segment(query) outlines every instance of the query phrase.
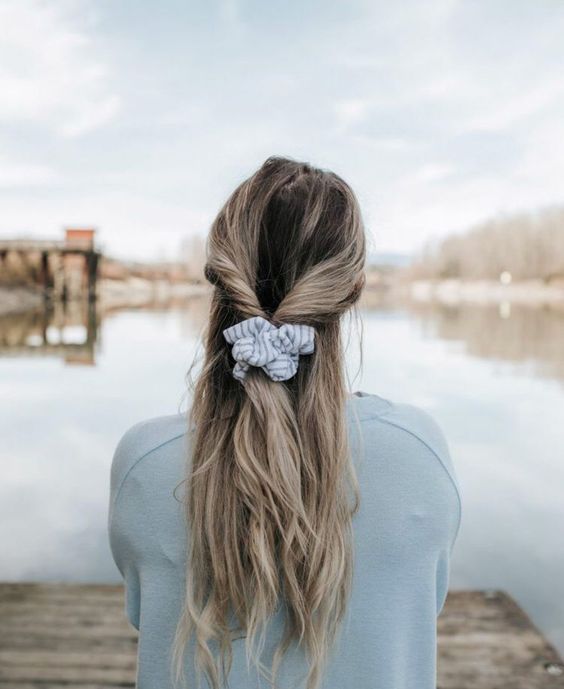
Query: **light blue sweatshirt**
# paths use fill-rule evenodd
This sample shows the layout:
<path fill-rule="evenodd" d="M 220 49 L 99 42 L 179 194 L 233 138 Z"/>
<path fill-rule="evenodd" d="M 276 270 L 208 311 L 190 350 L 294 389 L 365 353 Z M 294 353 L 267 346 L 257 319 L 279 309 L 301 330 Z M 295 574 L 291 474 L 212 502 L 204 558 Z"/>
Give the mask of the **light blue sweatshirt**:
<path fill-rule="evenodd" d="M 357 393 L 346 402 L 350 442 L 360 488 L 361 507 L 354 518 L 354 571 L 351 598 L 337 644 L 333 647 L 321 689 L 436 689 L 436 620 L 447 594 L 450 556 L 460 525 L 461 506 L 459 490 L 444 436 L 431 417 L 413 406 L 392 403 L 367 393 Z M 127 617 L 139 631 L 137 686 L 141 689 L 171 689 L 169 669 L 170 649 L 183 599 L 186 555 L 183 506 L 172 494 L 184 476 L 190 436 L 185 415 L 172 415 L 141 422 L 127 431 L 117 446 L 112 466 L 109 529 L 113 557 L 125 580 Z M 253 667 L 247 669 L 243 639 L 234 641 L 234 656 L 229 682 L 230 689 L 264 689 L 268 686 Z M 307 667 L 301 649 L 294 646 L 282 664 L 279 679 L 280 689 L 301 688 Z M 283 608 L 271 619 L 264 658 L 268 662 L 282 628 Z M 190 644 L 186 662 L 187 687 L 197 687 Z"/>

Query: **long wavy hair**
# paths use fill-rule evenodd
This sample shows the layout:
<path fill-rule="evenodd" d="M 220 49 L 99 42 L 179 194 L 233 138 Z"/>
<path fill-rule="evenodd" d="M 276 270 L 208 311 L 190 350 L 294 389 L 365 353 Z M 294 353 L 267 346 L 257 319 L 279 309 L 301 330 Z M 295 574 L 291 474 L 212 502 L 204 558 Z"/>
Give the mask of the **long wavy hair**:
<path fill-rule="evenodd" d="M 352 517 L 358 506 L 358 489 L 348 447 L 345 406 L 347 396 L 340 317 L 355 304 L 364 286 L 365 235 L 358 203 L 350 187 L 337 174 L 284 158 L 271 157 L 233 192 L 213 222 L 208 238 L 205 274 L 213 288 L 202 370 L 196 384 L 189 418 L 193 431 L 188 470 L 186 510 L 189 527 L 185 602 L 176 633 L 173 662 L 179 681 L 188 639 L 194 638 L 195 666 L 214 689 L 224 686 L 232 663 L 232 640 L 245 635 L 247 657 L 274 686 L 282 657 L 294 642 L 303 647 L 308 665 L 307 688 L 318 687 L 328 653 L 346 609 L 352 578 Z M 273 382 L 260 368 L 251 368 L 243 384 L 232 376 L 234 361 L 222 330 L 254 315 L 264 317 L 274 324 L 306 324 L 315 327 L 315 351 L 300 358 L 296 376 L 284 382 Z M 268 622 L 282 601 L 285 605 L 284 631 L 268 668 L 261 659 Z"/>

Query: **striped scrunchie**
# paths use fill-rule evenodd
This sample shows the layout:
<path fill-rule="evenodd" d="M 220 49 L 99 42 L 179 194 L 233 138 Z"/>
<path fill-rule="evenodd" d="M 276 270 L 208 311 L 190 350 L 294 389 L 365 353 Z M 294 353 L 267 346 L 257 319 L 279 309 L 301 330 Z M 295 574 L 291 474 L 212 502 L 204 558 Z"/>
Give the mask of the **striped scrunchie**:
<path fill-rule="evenodd" d="M 245 320 L 223 331 L 224 337 L 228 343 L 233 345 L 232 350 L 232 355 L 236 362 L 233 371 L 233 376 L 242 383 L 245 379 L 250 366 L 261 367 L 273 381 L 283 381 L 292 378 L 297 372 L 299 355 L 308 354 L 314 352 L 314 340 L 315 330 L 312 326 L 296 324 L 283 324 L 278 328 L 264 318 L 257 316 Z"/>

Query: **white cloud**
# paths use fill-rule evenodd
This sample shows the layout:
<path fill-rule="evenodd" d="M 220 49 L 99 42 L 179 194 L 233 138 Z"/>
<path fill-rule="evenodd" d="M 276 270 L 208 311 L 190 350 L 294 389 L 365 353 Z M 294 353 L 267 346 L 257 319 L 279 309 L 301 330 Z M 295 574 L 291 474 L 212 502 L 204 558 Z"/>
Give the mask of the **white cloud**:
<path fill-rule="evenodd" d="M 506 131 L 512 126 L 532 116 L 546 113 L 552 107 L 564 104 L 564 77 L 543 79 L 525 89 L 519 88 L 518 84 L 514 84 L 514 92 L 508 97 L 502 90 L 502 94 L 496 91 L 494 84 L 489 85 L 491 89 L 487 102 L 483 103 L 479 114 L 465 123 L 463 128 L 468 131 L 476 130 L 496 132 Z"/>
<path fill-rule="evenodd" d="M 71 3 L 57 2 L 46 3 L 39 0 L 0 1 L 0 122 L 20 124 L 26 122 L 43 126 L 64 136 L 77 136 L 96 128 L 112 119 L 119 109 L 119 97 L 112 89 L 108 67 L 100 57 L 86 27 L 89 7 L 85 1 Z"/>
<path fill-rule="evenodd" d="M 461 229 L 494 214 L 562 201 L 561 180 L 564 175 L 564 54 L 561 49 L 564 9 L 553 3 L 517 3 L 508 13 L 504 2 L 467 3 L 456 0 L 414 0 L 393 4 L 378 0 L 360 0 L 330 6 L 322 15 L 297 0 L 251 6 L 238 0 L 221 0 L 217 3 L 181 3 L 169 14 L 147 0 L 130 5 L 89 0 L 0 0 L 0 176 L 2 203 L 0 231 L 10 235 L 27 227 L 45 235 L 73 221 L 96 225 L 109 252 L 151 257 L 160 245 L 172 251 L 182 234 L 203 233 L 229 191 L 272 152 L 305 159 L 342 174 L 356 190 L 380 250 L 415 250 L 430 237 Z M 103 14 L 99 23 L 91 21 L 93 8 Z"/>
<path fill-rule="evenodd" d="M 59 131 L 62 136 L 70 138 L 77 137 L 89 131 L 94 130 L 112 120 L 118 112 L 120 107 L 120 100 L 116 95 L 112 95 L 96 103 L 92 103 L 89 108 L 75 114 L 74 118 L 72 118 L 65 123 L 61 123 L 59 127 Z"/>
<path fill-rule="evenodd" d="M 107 254 L 128 259 L 173 259 L 178 256 L 181 244 L 187 237 L 206 234 L 212 219 L 212 214 L 146 196 L 127 193 L 114 188 L 98 193 L 87 192 L 79 198 L 64 198 L 64 193 L 59 190 L 58 195 L 44 199 L 32 204 L 23 196 L 14 197 L 0 215 L 0 236 L 29 235 L 29 228 L 33 229 L 33 236 L 55 239 L 61 238 L 64 226 L 94 227 L 97 231 L 97 244 Z"/>
<path fill-rule="evenodd" d="M 219 16 L 221 20 L 231 27 L 240 27 L 242 23 L 240 13 L 241 9 L 238 0 L 220 0 L 219 5 Z"/>
<path fill-rule="evenodd" d="M 343 100 L 336 103 L 334 107 L 338 123 L 345 128 L 358 123 L 366 119 L 369 111 L 370 105 L 368 100 L 358 98 L 358 99 Z"/>
<path fill-rule="evenodd" d="M 55 169 L 47 165 L 39 164 L 22 164 L 0 161 L 0 188 L 35 187 L 49 185 L 60 180 L 60 176 Z"/>
<path fill-rule="evenodd" d="M 564 135 L 562 123 L 564 116 L 564 111 L 561 119 L 556 119 L 546 121 L 532 129 L 528 136 L 524 154 L 514 170 L 512 179 L 515 190 L 515 196 L 527 198 L 533 196 L 537 204 L 549 204 L 558 201 L 562 202 L 562 191 L 564 175 Z"/>
<path fill-rule="evenodd" d="M 431 182 L 429 183 L 440 181 L 452 173 L 453 169 L 451 165 L 442 163 L 429 163 L 424 165 L 419 169 L 415 171 L 414 176 L 416 180 L 424 183 Z"/>

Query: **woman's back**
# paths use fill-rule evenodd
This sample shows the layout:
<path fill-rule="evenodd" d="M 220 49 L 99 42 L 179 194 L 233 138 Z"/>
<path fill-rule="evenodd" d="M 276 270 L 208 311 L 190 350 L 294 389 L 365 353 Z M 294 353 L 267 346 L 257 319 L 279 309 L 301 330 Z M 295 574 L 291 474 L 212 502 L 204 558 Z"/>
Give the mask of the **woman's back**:
<path fill-rule="evenodd" d="M 331 649 L 320 687 L 326 689 L 435 689 L 436 619 L 447 593 L 449 558 L 460 521 L 460 499 L 448 451 L 440 430 L 428 415 L 414 407 L 394 404 L 376 396 L 359 393 L 347 399 L 346 426 L 360 493 L 360 507 L 352 519 L 353 547 L 353 579 L 349 602 L 335 647 Z M 128 618 L 139 630 L 138 689 L 167 689 L 171 687 L 170 656 L 178 619 L 184 603 L 187 556 L 186 518 L 181 498 L 191 435 L 184 415 L 155 418 L 132 427 L 120 441 L 113 461 L 109 528 L 112 551 L 126 582 Z M 231 689 L 269 686 L 252 664 L 247 668 L 244 638 L 233 641 L 233 664 L 228 678 Z M 308 668 L 301 648 L 293 644 L 281 663 L 277 685 L 282 689 L 302 686 Z M 284 610 L 283 602 L 268 624 L 263 661 L 268 667 L 283 630 Z M 185 657 L 187 687 L 196 687 L 193 640 Z"/>

